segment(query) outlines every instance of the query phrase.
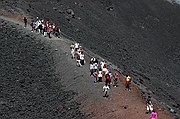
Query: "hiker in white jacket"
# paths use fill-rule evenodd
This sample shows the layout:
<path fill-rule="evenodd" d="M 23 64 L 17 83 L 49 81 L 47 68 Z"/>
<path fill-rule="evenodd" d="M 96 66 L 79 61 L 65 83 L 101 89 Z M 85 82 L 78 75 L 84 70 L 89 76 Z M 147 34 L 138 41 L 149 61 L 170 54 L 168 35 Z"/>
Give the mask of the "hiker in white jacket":
<path fill-rule="evenodd" d="M 71 58 L 74 59 L 75 57 L 75 49 L 73 47 L 71 50 Z"/>
<path fill-rule="evenodd" d="M 109 91 L 110 89 L 108 85 L 106 83 L 103 87 L 103 93 L 104 91 L 103 97 L 108 97 L 109 95 Z"/>

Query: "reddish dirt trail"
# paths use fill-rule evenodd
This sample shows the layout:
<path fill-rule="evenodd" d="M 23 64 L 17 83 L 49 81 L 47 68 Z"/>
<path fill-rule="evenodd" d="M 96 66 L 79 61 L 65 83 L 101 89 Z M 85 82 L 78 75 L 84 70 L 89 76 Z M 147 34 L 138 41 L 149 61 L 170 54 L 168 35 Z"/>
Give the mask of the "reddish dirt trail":
<path fill-rule="evenodd" d="M 112 87 L 110 93 L 110 97 L 106 99 L 107 98 L 100 100 L 102 101 L 96 101 L 94 102 L 89 100 L 82 103 L 86 106 L 83 106 L 82 110 L 86 113 L 88 112 L 89 116 L 88 115 L 89 118 L 100 119 L 107 119 L 111 118 L 116 119 L 149 119 L 149 114 L 146 114 L 146 107 L 145 102 L 139 92 L 135 85 L 132 86 L 132 90 L 130 92 L 126 90 L 125 89 L 125 84 L 124 79 L 121 78 L 119 87 Z M 156 110 L 158 114 L 158 119 L 173 119 L 173 118 L 169 113 L 169 112 L 161 110 L 161 108 L 156 108 Z M 102 86 L 100 83 L 99 86 L 100 84 L 102 88 Z"/>

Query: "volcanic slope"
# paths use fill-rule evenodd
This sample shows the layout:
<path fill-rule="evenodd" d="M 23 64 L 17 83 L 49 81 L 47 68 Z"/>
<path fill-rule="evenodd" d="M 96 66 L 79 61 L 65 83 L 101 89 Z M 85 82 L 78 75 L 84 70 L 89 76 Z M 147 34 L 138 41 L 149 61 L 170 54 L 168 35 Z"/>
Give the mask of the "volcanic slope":
<path fill-rule="evenodd" d="M 42 42 L 41 38 L 34 36 L 28 29 L 28 34 L 22 26 L 15 25 L 1 19 L 0 20 L 0 66 L 1 66 L 0 71 L 0 92 L 0 119 L 32 119 L 36 118 L 41 119 L 49 118 L 48 119 L 56 118 L 61 119 L 70 119 L 74 118 L 83 119 L 84 115 L 78 110 L 79 104 L 73 100 L 76 93 L 72 91 L 65 91 L 62 87 L 61 83 L 57 83 L 62 79 L 56 73 L 55 64 L 54 60 L 52 56 L 55 51 L 51 48 L 49 44 Z"/>
<path fill-rule="evenodd" d="M 157 100 L 164 102 L 179 113 L 180 98 L 180 79 L 179 81 L 180 73 L 180 33 L 180 9 L 179 5 L 173 4 L 163 0 L 158 0 L 154 1 L 150 0 L 100 0 L 79 0 L 75 1 L 67 0 L 55 0 L 47 1 L 49 0 L 36 1 L 32 0 L 24 1 L 19 1 L 9 2 L 7 1 L 2 4 L 7 5 L 12 4 L 22 9 L 30 15 L 35 17 L 38 16 L 46 19 L 47 18 L 61 27 L 61 29 L 66 35 L 70 36 L 82 44 L 89 49 L 115 64 L 125 71 L 125 73 L 129 73 L 135 80 L 139 81 L 146 86 L 157 96 Z M 70 9 L 74 11 L 75 18 L 73 18 L 66 12 Z"/>
<path fill-rule="evenodd" d="M 11 30 L 24 31 L 22 37 L 33 41 L 28 43 L 23 39 L 21 42 L 24 44 L 32 45 L 35 47 L 28 47 L 33 49 L 37 47 L 37 51 L 41 53 L 41 49 L 44 54 L 51 56 L 50 61 L 54 63 L 44 62 L 42 63 L 42 67 L 48 65 L 54 69 L 50 73 L 54 76 L 48 75 L 49 84 L 56 83 L 53 85 L 59 95 L 57 95 L 58 99 L 51 97 L 47 97 L 43 95 L 43 100 L 47 100 L 47 98 L 51 98 L 50 101 L 45 102 L 45 105 L 49 105 L 47 110 L 42 104 L 37 102 L 41 102 L 42 98 L 39 98 L 39 95 L 36 95 L 37 88 L 36 91 L 31 90 L 31 86 L 26 86 L 26 90 L 28 90 L 29 94 L 33 95 L 36 100 L 30 100 L 26 92 L 23 97 L 19 95 L 15 95 L 18 99 L 14 98 L 12 94 L 11 95 L 7 94 L 7 89 L 2 91 L 1 106 L 9 106 L 10 104 L 11 109 L 6 112 L 5 107 L 0 110 L 2 117 L 0 118 L 14 118 L 15 115 L 18 118 L 26 118 L 29 113 L 33 112 L 33 114 L 27 118 L 78 118 L 84 118 L 84 116 L 77 110 L 80 109 L 84 114 L 86 118 L 103 119 L 109 118 L 118 119 L 123 118 L 131 119 L 144 118 L 149 118 L 149 115 L 145 113 L 146 111 L 145 106 L 145 102 L 140 95 L 137 89 L 133 84 L 131 92 L 124 90 L 124 78 L 120 75 L 120 84 L 118 88 L 117 87 L 111 88 L 110 98 L 106 98 L 102 97 L 102 87 L 104 83 L 93 84 L 93 77 L 89 77 L 89 67 L 88 63 L 81 67 L 77 67 L 75 60 L 71 59 L 69 53 L 66 51 L 69 51 L 69 46 L 73 42 L 63 37 L 61 38 L 56 38 L 54 37 L 50 39 L 41 35 L 37 33 L 31 33 L 29 25 L 27 29 L 22 27 L 23 26 L 22 22 L 16 21 L 16 19 L 10 19 L 6 17 L 0 16 L 0 18 L 13 22 L 19 25 L 10 25 L 9 22 L 2 21 L 1 28 L 6 32 L 2 32 L 3 34 L 9 32 L 11 34 L 7 37 L 14 40 Z M 173 117 L 165 110 L 159 107 L 159 105 L 154 105 L 158 114 L 158 119 L 172 119 Z M 22 74 L 29 72 L 23 62 L 26 61 L 31 62 L 34 57 L 35 52 L 33 55 L 30 55 L 31 58 L 24 60 L 21 58 L 21 63 L 15 61 L 12 65 L 17 66 L 18 64 L 22 65 Z M 20 45 L 19 42 L 12 42 L 15 44 L 2 45 L 2 51 L 11 48 L 15 47 L 16 45 Z M 19 94 L 23 94 L 18 89 L 23 86 L 10 83 L 11 87 L 17 87 L 13 91 Z M 90 60 L 90 56 L 94 56 L 99 57 L 99 56 L 87 50 L 86 51 L 86 61 Z M 47 89 L 46 94 L 48 96 L 52 95 L 52 90 L 50 86 L 45 85 Z M 34 80 L 34 85 L 44 85 L 44 80 L 39 80 L 38 82 Z M 10 74 L 15 76 L 19 74 L 14 68 Z M 10 54 L 16 55 L 20 55 L 22 57 L 21 50 L 23 50 L 19 48 L 20 52 L 14 52 Z M 73 96 L 78 103 L 74 102 L 69 96 Z M 37 72 L 40 75 L 44 73 L 44 69 Z M 43 94 L 45 90 L 41 89 L 38 93 Z M 2 84 L 7 84 L 6 80 L 1 80 Z M 26 107 L 26 105 L 36 104 L 36 106 Z M 9 103 L 12 97 L 16 101 Z M 9 62 L 3 59 L 2 62 L 8 64 Z M 53 76 L 57 78 L 56 82 L 53 82 L 54 79 Z M 22 106 L 22 104 L 19 100 L 23 100 L 23 104 L 27 104 Z M 57 102 L 55 108 L 52 102 Z M 29 82 L 29 78 L 27 79 L 20 79 Z M 47 46 L 50 50 L 43 50 Z M 38 111 L 34 111 L 38 107 L 43 107 L 38 109 Z M 2 37 L 2 43 L 6 44 Z M 29 56 L 27 52 L 25 52 L 25 56 Z M 6 70 L 2 70 L 2 74 L 6 72 Z M 79 95 L 73 95 L 75 91 Z M 41 55 L 37 54 L 38 57 L 42 58 Z M 1 55 L 7 59 L 8 54 L 7 56 Z M 59 93 L 62 89 L 64 93 Z M 81 104 L 79 108 L 78 108 L 77 104 Z M 20 107 L 17 111 L 15 107 Z M 25 36 L 32 37 L 29 39 Z M 35 40 L 36 46 L 33 45 Z M 26 78 L 23 74 L 22 78 Z M 31 77 L 32 81 L 35 77 Z M 11 64 L 6 66 L 11 67 Z M 31 72 L 36 72 L 36 69 Z M 6 95 L 9 95 L 7 100 Z M 18 39 L 14 38 L 19 41 L 19 36 Z M 39 48 L 39 44 L 42 46 Z M 66 89 L 65 93 L 63 89 Z M 59 98 L 64 100 L 58 100 Z M 17 13 L 16 17 L 19 15 Z M 16 48 L 13 49 L 16 51 Z M 23 98 L 26 97 L 26 100 Z M 63 106 L 60 105 L 63 103 Z M 35 65 L 31 65 L 32 67 Z M 9 82 L 11 81 L 7 79 Z M 68 101 L 68 105 L 66 101 Z M 23 110 L 20 109 L 23 108 Z"/>
<path fill-rule="evenodd" d="M 158 0 L 154 1 L 150 0 L 82 0 L 73 1 L 69 0 L 50 0 L 52 1 L 44 0 L 40 1 L 28 0 L 21 1 L 23 0 L 6 1 L 4 0 L 1 4 L 3 8 L 13 13 L 13 8 L 21 8 L 28 14 L 35 17 L 38 16 L 46 19 L 46 18 L 60 26 L 62 31 L 67 35 L 70 36 L 87 48 L 100 55 L 104 58 L 112 62 L 119 67 L 132 76 L 134 80 L 140 81 L 144 85 L 148 87 L 156 97 L 158 101 L 163 102 L 170 106 L 180 114 L 179 104 L 180 106 L 180 79 L 179 81 L 180 73 L 180 34 L 180 9 L 179 5 L 173 4 L 163 0 Z M 75 18 L 72 18 L 68 11 L 69 9 L 73 10 L 75 14 Z"/>

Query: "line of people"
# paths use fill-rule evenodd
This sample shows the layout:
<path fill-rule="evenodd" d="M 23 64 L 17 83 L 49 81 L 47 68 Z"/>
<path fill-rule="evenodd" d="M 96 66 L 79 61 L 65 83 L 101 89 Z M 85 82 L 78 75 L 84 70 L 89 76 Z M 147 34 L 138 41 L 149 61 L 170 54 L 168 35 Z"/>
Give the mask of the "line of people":
<path fill-rule="evenodd" d="M 90 60 L 89 64 L 90 76 L 93 76 L 94 80 L 94 83 L 103 82 L 105 82 L 105 85 L 103 87 L 103 97 L 107 97 L 109 96 L 110 88 L 111 90 L 111 85 L 113 85 L 113 87 L 118 87 L 119 81 L 119 73 L 115 71 L 113 75 L 109 68 L 108 70 L 108 66 L 104 59 L 101 61 L 100 62 L 98 58 L 92 57 Z M 83 51 L 82 46 L 79 45 L 79 43 L 74 43 L 73 45 L 72 43 L 70 47 L 71 51 L 71 58 L 74 60 L 76 55 L 77 66 L 81 66 L 85 63 L 82 62 L 86 61 L 84 59 L 84 54 L 80 54 L 84 52 Z M 153 106 L 152 101 L 150 96 L 148 96 L 146 100 L 147 114 L 151 113 L 150 114 L 150 119 L 157 119 L 157 114 L 153 108 Z M 126 75 L 125 78 L 125 88 L 127 91 L 131 91 L 131 86 L 132 78 L 128 75 Z M 81 58 L 81 55 L 83 55 L 83 58 Z"/>
<path fill-rule="evenodd" d="M 90 60 L 89 66 L 90 68 L 90 76 L 94 76 L 94 83 L 99 82 L 105 81 L 105 85 L 103 87 L 103 97 L 107 97 L 109 96 L 109 92 L 111 88 L 111 84 L 113 84 L 113 87 L 118 87 L 119 79 L 119 74 L 116 72 L 115 71 L 113 75 L 111 71 L 109 71 L 111 70 L 107 68 L 107 64 L 104 59 L 100 62 L 96 58 L 92 57 Z M 152 100 L 150 95 L 149 94 L 146 100 L 147 115 L 148 114 L 150 114 L 150 119 L 157 119 L 157 112 L 155 112 L 154 108 L 153 110 L 153 105 Z M 131 91 L 131 86 L 132 78 L 128 75 L 126 75 L 125 78 L 125 89 L 129 91 Z M 112 80 L 113 78 L 113 82 Z"/>
<path fill-rule="evenodd" d="M 36 32 L 40 33 L 44 36 L 46 37 L 47 36 L 50 38 L 52 38 L 51 35 L 52 34 L 57 37 L 61 37 L 61 31 L 59 27 L 54 24 L 56 23 L 50 23 L 50 22 L 47 18 L 46 22 L 44 19 L 37 17 L 36 18 L 36 19 L 31 21 L 31 24 L 30 25 L 32 29 L 31 30 L 32 32 Z M 27 27 L 27 19 L 28 18 L 24 17 L 24 25 L 25 23 L 24 27 Z"/>
<path fill-rule="evenodd" d="M 103 87 L 103 97 L 107 97 L 109 96 L 109 92 L 111 88 L 111 84 L 113 84 L 113 87 L 118 87 L 119 79 L 119 74 L 116 72 L 115 71 L 113 75 L 109 68 L 107 68 L 107 64 L 104 59 L 102 61 L 98 61 L 99 59 L 92 57 L 90 60 L 89 66 L 90 68 L 90 76 L 93 76 L 94 78 L 94 83 L 101 82 L 105 82 L 105 84 Z M 61 32 L 59 28 L 53 24 L 50 23 L 49 20 L 44 21 L 43 19 L 39 19 L 37 16 L 36 20 L 32 20 L 31 24 L 30 24 L 32 28 L 31 32 L 38 32 L 45 36 L 46 37 L 47 35 L 50 39 L 51 37 L 51 33 L 57 37 L 60 37 L 60 32 Z M 82 46 L 78 43 L 72 43 L 70 47 L 71 53 L 71 57 L 72 59 L 76 59 L 77 66 L 80 67 L 84 65 L 85 63 L 84 52 Z M 150 119 L 157 119 L 157 114 L 153 108 L 152 99 L 151 101 L 151 96 L 148 96 L 146 100 L 147 113 L 150 113 Z M 128 75 L 126 75 L 125 78 L 125 84 L 126 90 L 130 91 L 131 90 L 131 86 L 132 78 Z M 27 19 L 28 18 L 24 17 L 24 27 L 27 27 Z M 113 78 L 113 82 L 112 80 Z"/>
<path fill-rule="evenodd" d="M 72 59 L 76 59 L 76 63 L 78 67 L 80 67 L 84 65 L 85 63 L 85 58 L 82 46 L 78 43 L 72 43 L 70 47 L 71 53 L 71 57 Z"/>

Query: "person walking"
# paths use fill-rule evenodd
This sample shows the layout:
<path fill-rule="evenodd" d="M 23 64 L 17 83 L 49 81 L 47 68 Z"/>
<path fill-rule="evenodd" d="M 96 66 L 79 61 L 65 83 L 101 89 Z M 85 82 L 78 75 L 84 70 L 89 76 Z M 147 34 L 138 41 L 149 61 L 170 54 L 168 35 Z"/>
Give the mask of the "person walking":
<path fill-rule="evenodd" d="M 109 86 L 110 89 L 110 87 L 111 79 L 109 74 L 108 72 L 105 76 L 105 84 Z"/>
<path fill-rule="evenodd" d="M 109 95 L 110 88 L 109 87 L 106 83 L 103 87 L 103 97 L 108 97 Z"/>
<path fill-rule="evenodd" d="M 51 26 L 49 21 L 48 19 L 45 23 L 47 35 L 50 37 L 48 38 L 51 38 L 50 33 L 51 35 Z"/>
<path fill-rule="evenodd" d="M 150 115 L 150 119 L 157 119 L 157 112 L 156 114 L 155 110 L 153 110 Z"/>
<path fill-rule="evenodd" d="M 35 27 L 35 23 L 34 20 L 32 20 L 30 25 L 32 29 L 31 32 L 34 32 Z"/>
<path fill-rule="evenodd" d="M 76 58 L 77 66 L 80 67 L 82 66 L 80 62 L 80 55 L 78 53 Z"/>
<path fill-rule="evenodd" d="M 102 70 L 99 70 L 98 73 L 98 82 L 102 82 Z"/>
<path fill-rule="evenodd" d="M 95 73 L 98 69 L 98 64 L 97 63 L 93 63 Z"/>
<path fill-rule="evenodd" d="M 101 69 L 105 68 L 104 65 L 106 65 L 104 58 L 103 61 L 100 62 Z"/>
<path fill-rule="evenodd" d="M 90 60 L 90 65 L 89 63 L 90 67 L 89 65 L 90 71 L 90 76 L 92 76 L 94 72 L 94 67 L 92 62 Z"/>
<path fill-rule="evenodd" d="M 126 79 L 125 77 L 126 83 L 126 90 L 130 91 L 131 89 L 130 84 L 131 86 L 131 77 L 127 75 L 126 74 Z"/>
<path fill-rule="evenodd" d="M 75 57 L 75 49 L 73 47 L 71 50 L 71 58 L 74 59 Z"/>
<path fill-rule="evenodd" d="M 25 16 L 23 20 L 24 20 L 24 28 L 27 27 L 27 18 Z"/>
<path fill-rule="evenodd" d="M 79 48 L 79 43 L 75 43 L 74 45 L 75 49 L 75 53 Z"/>
<path fill-rule="evenodd" d="M 109 71 L 110 80 L 111 79 L 113 78 L 113 75 L 111 71 Z"/>
<path fill-rule="evenodd" d="M 94 83 L 97 83 L 98 75 L 98 73 L 96 72 L 93 73 L 94 79 Z"/>
<path fill-rule="evenodd" d="M 81 65 L 84 65 L 85 63 L 84 54 L 82 50 L 80 56 L 80 61 Z"/>
<path fill-rule="evenodd" d="M 153 110 L 153 106 L 151 98 L 151 96 L 148 96 L 146 100 L 146 103 L 147 113 L 151 113 Z"/>
<path fill-rule="evenodd" d="M 114 85 L 112 86 L 117 87 L 118 86 L 118 82 L 119 76 L 117 72 L 115 72 L 113 76 L 114 78 Z"/>
<path fill-rule="evenodd" d="M 47 33 L 48 37 L 51 38 L 52 38 L 51 35 L 51 25 L 47 26 L 46 25 Z"/>

